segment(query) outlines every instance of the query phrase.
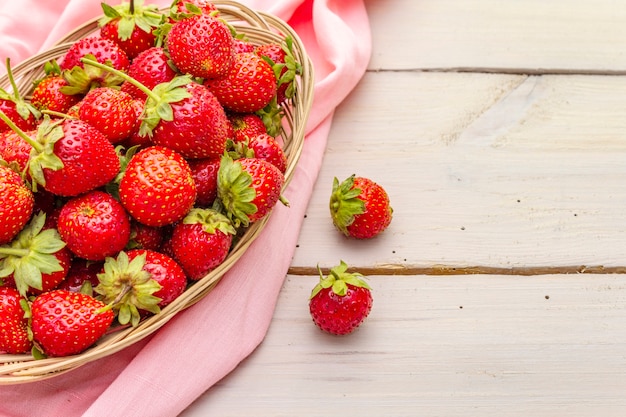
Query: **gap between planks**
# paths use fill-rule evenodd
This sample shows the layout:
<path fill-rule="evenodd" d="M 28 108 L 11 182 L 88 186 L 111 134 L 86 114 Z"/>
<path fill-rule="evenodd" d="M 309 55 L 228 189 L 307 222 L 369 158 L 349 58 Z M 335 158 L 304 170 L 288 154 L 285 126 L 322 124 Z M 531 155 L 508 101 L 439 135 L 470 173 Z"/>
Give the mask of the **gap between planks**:
<path fill-rule="evenodd" d="M 567 69 L 556 68 L 552 69 L 540 68 L 518 68 L 484 67 L 434 67 L 432 68 L 420 68 L 402 69 L 380 68 L 371 68 L 366 71 L 375 73 L 386 72 L 396 72 L 451 73 L 475 73 L 513 75 L 548 75 L 581 76 L 626 76 L 626 70 L 619 70 Z"/>
<path fill-rule="evenodd" d="M 542 266 L 505 268 L 501 267 L 477 266 L 460 267 L 440 265 L 429 267 L 415 267 L 398 264 L 389 264 L 370 267 L 361 267 L 353 266 L 348 269 L 349 272 L 358 272 L 366 276 L 375 275 L 383 276 L 396 275 L 412 276 L 417 275 L 445 276 L 454 275 L 499 275 L 518 276 L 584 274 L 626 274 L 626 266 L 605 267 L 603 266 L 587 266 L 583 265 L 575 266 Z M 290 267 L 288 271 L 288 275 L 304 276 L 319 275 L 318 267 Z M 324 275 L 329 275 L 329 268 L 320 268 Z"/>

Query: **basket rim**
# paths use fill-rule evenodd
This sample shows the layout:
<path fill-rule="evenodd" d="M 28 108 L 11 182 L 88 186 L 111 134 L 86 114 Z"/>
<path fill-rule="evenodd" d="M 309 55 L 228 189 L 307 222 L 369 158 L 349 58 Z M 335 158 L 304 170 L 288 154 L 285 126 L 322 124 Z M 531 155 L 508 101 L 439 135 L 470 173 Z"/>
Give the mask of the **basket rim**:
<path fill-rule="evenodd" d="M 181 311 L 195 304 L 211 291 L 260 234 L 271 216 L 271 214 L 254 223 L 246 230 L 241 239 L 231 250 L 225 261 L 214 270 L 187 288 L 183 295 L 161 310 L 159 314 L 151 316 L 144 320 L 135 328 L 122 329 L 106 336 L 90 348 L 78 355 L 40 359 L 35 359 L 30 355 L 0 354 L 0 386 L 19 384 L 38 381 L 54 377 L 70 371 L 90 362 L 113 354 L 141 340 L 155 332 Z M 237 32 L 253 33 L 255 42 L 262 43 L 262 39 L 281 40 L 287 36 L 292 36 L 295 59 L 302 65 L 302 74 L 297 78 L 296 94 L 286 108 L 284 120 L 289 124 L 288 136 L 283 138 L 289 147 L 286 151 L 288 158 L 283 193 L 290 183 L 303 150 L 306 126 L 313 100 L 314 72 L 313 65 L 298 34 L 283 20 L 268 13 L 254 10 L 236 1 L 226 0 L 212 1 L 224 16 L 231 20 Z M 18 90 L 25 98 L 32 91 L 33 81 L 43 75 L 43 65 L 50 60 L 62 56 L 74 40 L 95 33 L 99 16 L 89 20 L 66 35 L 50 48 L 20 63 L 12 70 Z M 0 78 L 0 87 L 5 86 L 10 87 L 7 73 Z M 168 6 L 160 11 L 169 10 Z"/>

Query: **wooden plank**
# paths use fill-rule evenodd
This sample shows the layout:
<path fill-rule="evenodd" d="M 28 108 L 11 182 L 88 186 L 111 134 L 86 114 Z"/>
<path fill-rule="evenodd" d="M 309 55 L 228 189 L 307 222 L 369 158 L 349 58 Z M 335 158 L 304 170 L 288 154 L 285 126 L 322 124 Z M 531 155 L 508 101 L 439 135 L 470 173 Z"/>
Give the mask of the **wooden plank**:
<path fill-rule="evenodd" d="M 626 412 L 626 399 L 623 394 L 624 356 L 626 336 L 622 329 L 626 311 L 626 275 L 558 275 L 519 277 L 494 275 L 434 277 L 430 276 L 393 277 L 373 276 L 369 278 L 375 292 L 372 314 L 354 334 L 344 337 L 332 337 L 317 330 L 308 316 L 307 297 L 317 278 L 309 276 L 288 276 L 280 297 L 273 321 L 264 343 L 233 372 L 196 401 L 182 416 L 316 416 L 339 415 L 386 416 L 463 416 L 470 415 L 493 416 L 621 416 Z"/>
<path fill-rule="evenodd" d="M 341 258 L 353 265 L 365 268 L 393 265 L 400 268 L 461 267 L 484 266 L 506 268 L 575 267 L 621 267 L 626 259 L 624 208 L 626 201 L 626 118 L 620 113 L 626 106 L 626 78 L 606 76 L 523 76 L 460 73 L 370 72 L 336 113 L 323 166 L 308 210 L 292 265 L 297 268 L 335 265 Z M 333 230 L 327 208 L 333 177 L 344 178 L 353 173 L 370 177 L 387 188 L 395 211 L 392 225 L 383 235 L 370 241 L 349 241 Z"/>
<path fill-rule="evenodd" d="M 473 69 L 492 71 L 511 71 L 532 72 L 536 71 L 613 72 L 623 73 L 626 67 L 626 54 L 621 53 L 626 49 L 626 3 L 609 0 L 594 1 L 592 6 L 587 2 L 528 0 L 499 1 L 495 0 L 427 0 L 423 1 L 405 0 L 365 1 L 371 21 L 374 51 L 370 65 L 371 69 Z"/>

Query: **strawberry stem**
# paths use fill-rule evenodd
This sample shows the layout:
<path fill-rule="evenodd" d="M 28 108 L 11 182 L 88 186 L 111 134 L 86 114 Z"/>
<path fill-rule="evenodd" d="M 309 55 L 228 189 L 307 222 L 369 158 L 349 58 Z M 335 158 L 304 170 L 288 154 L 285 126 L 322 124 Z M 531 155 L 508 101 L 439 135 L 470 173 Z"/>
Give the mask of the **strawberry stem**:
<path fill-rule="evenodd" d="M 16 125 L 1 109 L 0 112 L 0 119 L 9 126 L 9 128 L 17 134 L 36 150 L 38 152 L 43 152 L 43 146 L 39 143 L 35 141 Z"/>
<path fill-rule="evenodd" d="M 86 64 L 108 71 L 122 78 L 130 83 L 139 89 L 143 92 L 149 97 L 156 101 L 159 101 L 159 97 L 150 89 L 138 81 L 134 79 L 127 74 L 123 72 L 94 60 L 86 58 L 82 58 L 81 61 Z"/>
<path fill-rule="evenodd" d="M 0 246 L 0 254 L 5 255 L 21 257 L 24 257 L 30 254 L 30 249 L 20 248 L 14 248 L 6 246 Z"/>

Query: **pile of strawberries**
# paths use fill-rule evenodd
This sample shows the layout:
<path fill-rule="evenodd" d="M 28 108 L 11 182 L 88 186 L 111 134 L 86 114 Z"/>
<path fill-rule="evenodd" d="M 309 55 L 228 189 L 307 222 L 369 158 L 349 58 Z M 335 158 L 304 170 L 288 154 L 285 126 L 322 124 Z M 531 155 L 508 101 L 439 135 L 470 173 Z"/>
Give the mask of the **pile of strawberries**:
<path fill-rule="evenodd" d="M 0 91 L 0 191 L 3 195 L 0 212 L 0 351 L 17 354 L 32 351 L 36 357 L 77 355 L 113 329 L 137 325 L 146 317 L 157 313 L 183 293 L 185 289 L 220 265 L 249 225 L 267 216 L 280 198 L 287 163 L 280 138 L 283 107 L 294 94 L 294 80 L 302 69 L 293 56 L 290 38 L 279 44 L 254 45 L 221 18 L 219 9 L 206 0 L 174 0 L 168 13 L 136 1 L 113 6 L 102 4 L 104 14 L 97 34 L 75 42 L 61 59 L 46 64 L 46 73 L 36 84 L 29 101 L 19 96 L 7 61 L 13 92 Z"/>

